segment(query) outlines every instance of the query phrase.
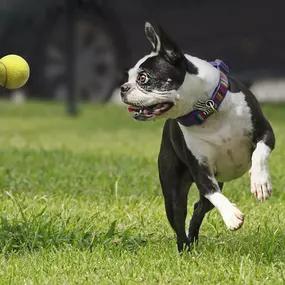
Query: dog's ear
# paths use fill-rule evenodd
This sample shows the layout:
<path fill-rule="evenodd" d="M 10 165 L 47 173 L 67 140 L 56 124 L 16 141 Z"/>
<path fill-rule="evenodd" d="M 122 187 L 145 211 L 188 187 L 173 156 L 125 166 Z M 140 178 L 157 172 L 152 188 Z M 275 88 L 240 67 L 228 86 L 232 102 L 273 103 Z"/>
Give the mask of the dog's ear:
<path fill-rule="evenodd" d="M 183 53 L 178 46 L 166 33 L 162 28 L 161 26 L 158 26 L 159 30 L 160 49 L 159 52 L 164 56 L 167 61 L 174 65 L 179 63 L 180 62 L 185 58 Z"/>
<path fill-rule="evenodd" d="M 160 41 L 159 37 L 155 31 L 152 25 L 148 22 L 146 22 L 145 25 L 145 34 L 148 39 L 150 42 L 152 46 L 154 51 L 157 52 L 160 50 Z"/>

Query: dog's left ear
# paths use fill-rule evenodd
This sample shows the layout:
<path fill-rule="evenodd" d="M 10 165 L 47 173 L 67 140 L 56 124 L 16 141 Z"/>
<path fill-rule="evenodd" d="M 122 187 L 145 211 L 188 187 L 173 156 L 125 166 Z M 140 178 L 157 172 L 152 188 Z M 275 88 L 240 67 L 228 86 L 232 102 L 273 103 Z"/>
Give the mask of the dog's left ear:
<path fill-rule="evenodd" d="M 160 41 L 159 37 L 155 31 L 152 25 L 148 22 L 146 22 L 145 25 L 145 34 L 148 39 L 150 42 L 152 46 L 154 51 L 157 52 L 160 50 Z"/>
<path fill-rule="evenodd" d="M 175 42 L 171 39 L 170 38 L 163 29 L 159 25 L 159 33 L 160 45 L 160 49 L 159 51 L 165 58 L 167 60 L 172 64 L 174 65 L 179 63 L 182 61 L 181 60 L 185 59 L 183 52 L 180 49 Z"/>
<path fill-rule="evenodd" d="M 149 22 L 145 22 L 145 32 L 146 36 L 152 45 L 154 51 L 160 53 L 169 63 L 174 64 L 172 65 L 178 64 L 185 58 L 183 53 L 177 45 L 166 33 L 162 28 L 162 27 L 158 25 L 158 35 L 152 26 Z"/>

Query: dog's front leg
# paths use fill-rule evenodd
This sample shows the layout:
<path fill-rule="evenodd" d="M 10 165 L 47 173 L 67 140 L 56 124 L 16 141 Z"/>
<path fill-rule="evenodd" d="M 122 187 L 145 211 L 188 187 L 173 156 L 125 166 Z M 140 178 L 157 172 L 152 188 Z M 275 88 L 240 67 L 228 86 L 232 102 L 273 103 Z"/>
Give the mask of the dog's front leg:
<path fill-rule="evenodd" d="M 214 176 L 211 172 L 206 169 L 202 169 L 199 173 L 195 181 L 200 192 L 200 196 L 206 198 L 211 204 L 217 208 L 221 215 L 228 229 L 233 230 L 237 230 L 242 226 L 244 219 L 243 213 L 222 194 L 219 185 Z M 209 204 L 204 202 L 205 205 Z"/>
<path fill-rule="evenodd" d="M 268 198 L 272 195 L 272 187 L 271 180 L 268 168 L 268 162 L 269 156 L 275 145 L 275 139 L 273 131 L 271 127 L 268 122 L 267 128 L 266 126 L 264 133 L 261 137 L 259 141 L 257 142 L 256 147 L 252 155 L 252 164 L 250 172 L 251 178 L 251 191 L 257 199 L 263 201 Z"/>
<path fill-rule="evenodd" d="M 185 229 L 185 221 L 187 213 L 187 198 L 190 186 L 193 182 L 188 168 L 179 158 L 176 154 L 166 132 L 164 132 L 160 151 L 158 159 L 159 175 L 160 181 L 165 202 L 165 206 L 167 217 L 171 226 L 176 234 L 178 251 L 181 252 L 188 249 L 190 244 Z"/>

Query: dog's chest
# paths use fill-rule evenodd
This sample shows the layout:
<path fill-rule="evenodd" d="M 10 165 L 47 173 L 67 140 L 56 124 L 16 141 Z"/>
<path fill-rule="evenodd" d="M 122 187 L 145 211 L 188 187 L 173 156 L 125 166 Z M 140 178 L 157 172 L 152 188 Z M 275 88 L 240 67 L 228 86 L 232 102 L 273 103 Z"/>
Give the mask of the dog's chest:
<path fill-rule="evenodd" d="M 250 111 L 245 102 L 241 101 L 236 106 L 232 106 L 228 112 L 224 112 L 219 115 L 214 115 L 201 126 L 197 126 L 187 127 L 180 125 L 187 147 L 201 164 L 207 164 L 212 170 L 218 181 L 229 181 L 237 178 L 244 174 L 250 167 L 252 146 L 251 140 L 252 130 L 253 130 Z"/>

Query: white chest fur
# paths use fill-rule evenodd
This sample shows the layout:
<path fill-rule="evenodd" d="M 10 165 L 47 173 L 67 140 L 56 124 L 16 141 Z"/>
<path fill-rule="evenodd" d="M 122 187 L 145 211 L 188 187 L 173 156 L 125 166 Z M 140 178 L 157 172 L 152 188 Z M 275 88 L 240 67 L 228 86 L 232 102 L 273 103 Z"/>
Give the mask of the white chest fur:
<path fill-rule="evenodd" d="M 251 158 L 251 137 L 253 129 L 250 110 L 246 103 L 245 98 L 243 93 L 234 93 L 228 92 L 224 100 L 219 109 L 219 114 L 214 114 L 209 118 L 200 126 L 194 126 L 186 127 L 179 124 L 181 129 L 187 146 L 200 163 L 206 163 L 212 170 L 218 181 L 223 182 L 238 178 L 242 175 L 250 168 Z"/>

